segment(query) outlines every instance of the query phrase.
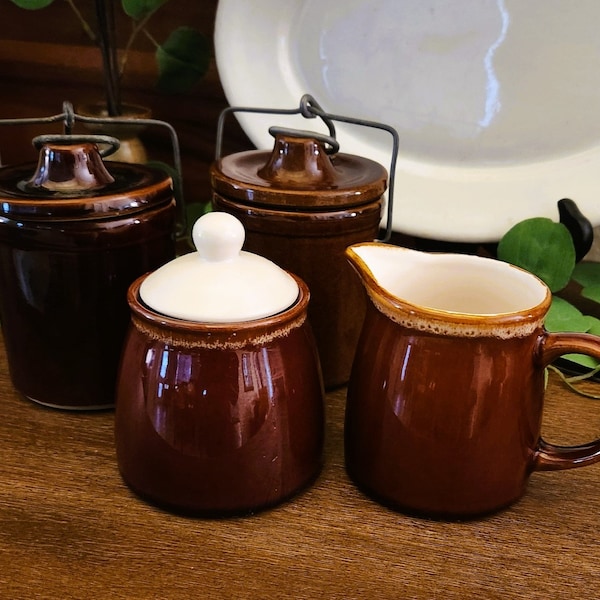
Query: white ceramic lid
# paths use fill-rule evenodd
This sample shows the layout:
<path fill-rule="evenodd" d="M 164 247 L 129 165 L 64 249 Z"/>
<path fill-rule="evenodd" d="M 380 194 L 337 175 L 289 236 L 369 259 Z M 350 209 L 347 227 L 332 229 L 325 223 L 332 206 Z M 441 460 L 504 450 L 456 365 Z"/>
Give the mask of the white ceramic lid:
<path fill-rule="evenodd" d="M 192 236 L 196 251 L 176 258 L 149 275 L 140 286 L 140 299 L 152 309 L 164 315 L 196 322 L 225 323 L 253 320 L 274 315 L 290 307 L 298 299 L 299 287 L 292 276 L 266 258 L 241 250 L 245 239 L 245 233 L 242 223 L 235 217 L 225 212 L 212 212 L 204 215 L 196 221 L 192 230 Z"/>

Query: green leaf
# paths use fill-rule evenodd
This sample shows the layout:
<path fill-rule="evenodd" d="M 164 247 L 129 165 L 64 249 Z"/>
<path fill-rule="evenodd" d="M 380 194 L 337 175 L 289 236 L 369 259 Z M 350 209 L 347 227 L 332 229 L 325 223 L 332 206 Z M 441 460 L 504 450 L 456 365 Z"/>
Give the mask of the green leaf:
<path fill-rule="evenodd" d="M 598 335 L 600 334 L 600 319 L 592 316 L 584 315 L 570 303 L 559 297 L 553 297 L 551 307 L 545 322 L 545 326 L 548 331 L 564 331 L 585 333 L 586 332 Z M 579 354 L 565 354 L 562 358 L 586 368 L 593 369 L 599 365 L 600 361 L 587 355 Z"/>
<path fill-rule="evenodd" d="M 572 238 L 567 228 L 561 223 L 557 223 L 548 218 L 538 217 L 521 221 L 511 228 L 502 238 L 498 246 L 498 258 L 504 261 L 521 267 L 536 275 L 546 283 L 552 292 L 558 291 L 566 286 L 570 279 L 575 265 L 575 249 Z"/>
<path fill-rule="evenodd" d="M 209 39 L 191 27 L 181 27 L 172 32 L 164 44 L 157 49 L 156 53 L 159 75 L 157 86 L 160 90 L 171 93 L 181 93 L 188 90 L 205 75 L 210 63 L 211 49 Z"/>
<path fill-rule="evenodd" d="M 589 315 L 588 319 L 590 326 L 587 331 L 589 333 L 600 336 L 600 319 Z"/>
<path fill-rule="evenodd" d="M 582 354 L 567 354 L 562 357 L 587 368 L 594 369 L 600 364 L 600 361 L 590 356 Z M 590 316 L 585 316 L 589 325 L 587 332 L 588 333 L 596 335 L 600 335 L 600 319 Z"/>
<path fill-rule="evenodd" d="M 600 283 L 600 263 L 587 261 L 582 261 L 575 266 L 572 274 L 572 278 L 581 285 L 585 287 Z"/>
<path fill-rule="evenodd" d="M 547 330 L 553 332 L 565 331 L 576 332 L 587 332 L 592 325 L 593 317 L 585 316 L 577 308 L 567 301 L 559 297 L 553 296 L 551 305 L 545 320 L 544 324 Z"/>
<path fill-rule="evenodd" d="M 581 290 L 581 296 L 590 300 L 600 303 L 600 283 L 596 283 L 585 287 Z"/>
<path fill-rule="evenodd" d="M 14 4 L 21 8 L 29 10 L 36 10 L 44 8 L 48 6 L 54 2 L 54 0 L 11 0 Z"/>
<path fill-rule="evenodd" d="M 598 360 L 590 356 L 581 354 L 567 354 L 562 356 L 562 358 L 575 363 L 586 368 L 595 369 L 600 363 Z"/>
<path fill-rule="evenodd" d="M 122 6 L 125 13 L 133 19 L 138 21 L 156 10 L 169 0 L 122 0 Z"/>

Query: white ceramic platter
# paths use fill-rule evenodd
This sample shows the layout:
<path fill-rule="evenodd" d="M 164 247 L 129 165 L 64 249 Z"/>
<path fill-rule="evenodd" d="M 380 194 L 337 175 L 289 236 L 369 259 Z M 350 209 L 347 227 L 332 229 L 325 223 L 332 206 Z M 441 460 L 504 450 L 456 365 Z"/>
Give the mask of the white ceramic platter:
<path fill-rule="evenodd" d="M 396 128 L 400 137 L 393 219 L 394 231 L 440 240 L 470 242 L 497 241 L 514 223 L 534 215 L 558 219 L 557 200 L 571 197 L 595 226 L 600 222 L 600 4 L 596 0 L 253 0 L 219 0 L 215 33 L 217 67 L 229 103 L 234 106 L 296 108 L 304 92 L 313 95 L 326 112 L 384 122 Z M 337 125 L 341 151 L 367 157 L 390 166 L 391 135 L 346 124 Z M 298 117 L 240 114 L 238 120 L 257 148 L 271 148 L 274 142 L 267 129 L 274 124 L 321 131 L 318 123 Z"/>

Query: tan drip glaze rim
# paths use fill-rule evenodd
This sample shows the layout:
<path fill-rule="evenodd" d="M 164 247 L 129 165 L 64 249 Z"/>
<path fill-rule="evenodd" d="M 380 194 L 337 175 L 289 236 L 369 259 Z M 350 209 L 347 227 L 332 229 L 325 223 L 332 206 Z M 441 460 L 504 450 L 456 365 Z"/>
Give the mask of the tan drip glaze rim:
<path fill-rule="evenodd" d="M 551 293 L 543 282 L 527 271 L 494 259 L 468 255 L 436 254 L 418 252 L 410 249 L 384 244 L 365 243 L 352 246 L 346 250 L 347 257 L 363 281 L 369 297 L 377 309 L 392 321 L 404 327 L 433 334 L 460 337 L 492 337 L 507 339 L 528 336 L 541 328 L 551 302 Z M 486 313 L 473 313 L 448 310 L 417 303 L 390 292 L 387 285 L 393 276 L 389 274 L 394 270 L 394 263 L 402 264 L 402 253 L 421 254 L 425 261 L 449 260 L 443 257 L 456 257 L 456 263 L 492 271 L 497 277 L 494 281 L 496 286 L 501 286 L 500 276 L 505 277 L 513 283 L 529 290 L 534 300 L 518 309 Z M 390 268 L 379 268 L 369 265 L 372 252 L 371 248 L 377 248 L 376 252 L 390 255 L 384 258 L 390 262 Z M 414 265 L 418 278 L 426 274 L 427 264 Z M 474 277 L 472 284 L 476 286 L 480 283 Z M 486 289 L 486 293 L 493 293 L 493 289 Z"/>
<path fill-rule="evenodd" d="M 130 287 L 128 293 L 128 302 L 132 312 L 132 322 L 136 329 L 154 340 L 161 341 L 168 345 L 189 348 L 236 350 L 248 347 L 262 346 L 275 340 L 287 336 L 305 323 L 310 295 L 308 287 L 300 278 L 291 274 L 298 285 L 299 293 L 297 300 L 287 309 L 275 315 L 255 320 L 229 323 L 203 323 L 174 318 L 159 313 L 146 306 L 140 299 L 139 290 L 148 273 L 135 281 Z"/>

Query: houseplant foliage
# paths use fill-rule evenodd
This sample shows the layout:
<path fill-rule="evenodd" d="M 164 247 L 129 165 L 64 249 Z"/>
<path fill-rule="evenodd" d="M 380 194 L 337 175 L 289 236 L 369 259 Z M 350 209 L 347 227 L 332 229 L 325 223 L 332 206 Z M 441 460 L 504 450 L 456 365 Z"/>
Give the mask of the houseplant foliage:
<path fill-rule="evenodd" d="M 500 240 L 497 251 L 498 259 L 517 265 L 535 274 L 547 284 L 553 294 L 551 307 L 545 322 L 545 327 L 550 331 L 588 332 L 600 336 L 600 319 L 594 315 L 585 314 L 570 301 L 563 297 L 566 286 L 575 284 L 579 289 L 579 297 L 587 300 L 593 308 L 596 304 L 599 311 L 593 310 L 596 314 L 600 314 L 600 262 L 576 262 L 576 252 L 572 235 L 564 224 L 547 218 L 530 218 L 516 224 Z M 570 354 L 563 358 L 589 371 L 580 376 L 564 378 L 569 383 L 592 376 L 600 371 L 600 362 L 589 356 Z"/>
<path fill-rule="evenodd" d="M 126 66 L 128 52 L 140 35 L 150 40 L 155 48 L 155 55 L 158 72 L 157 89 L 169 93 L 182 93 L 189 89 L 204 76 L 209 66 L 211 55 L 211 47 L 209 39 L 198 31 L 188 26 L 181 26 L 172 31 L 168 37 L 160 42 L 154 39 L 148 26 L 152 17 L 167 4 L 170 0 L 95 0 L 96 23 L 91 24 L 86 21 L 78 7 L 77 0 L 61 0 L 67 2 L 86 33 L 99 48 L 102 54 L 107 109 L 110 116 L 117 116 L 121 114 L 121 80 Z M 123 51 L 118 59 L 115 21 L 117 17 L 131 20 L 131 29 L 128 37 L 121 46 Z M 28 10 L 38 10 L 46 8 L 58 0 L 11 0 L 15 5 Z M 120 12 L 116 15 L 115 4 Z"/>

